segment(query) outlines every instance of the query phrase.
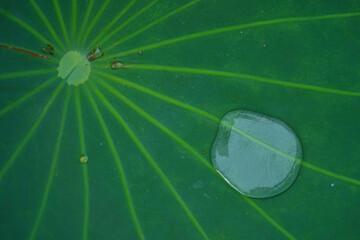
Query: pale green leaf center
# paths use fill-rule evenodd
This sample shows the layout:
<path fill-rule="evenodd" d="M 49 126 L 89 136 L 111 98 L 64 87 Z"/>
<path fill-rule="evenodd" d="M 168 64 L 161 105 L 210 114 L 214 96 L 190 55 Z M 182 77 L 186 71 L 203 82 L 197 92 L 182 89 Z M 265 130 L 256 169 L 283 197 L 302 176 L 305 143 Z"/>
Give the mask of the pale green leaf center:
<path fill-rule="evenodd" d="M 73 85 L 78 86 L 76 85 L 83 84 L 89 77 L 91 68 L 90 67 L 90 63 L 85 56 L 82 56 L 79 52 L 75 51 L 68 51 L 63 57 L 60 62 L 58 69 L 58 77 L 68 80 L 66 80 L 69 85 Z"/>

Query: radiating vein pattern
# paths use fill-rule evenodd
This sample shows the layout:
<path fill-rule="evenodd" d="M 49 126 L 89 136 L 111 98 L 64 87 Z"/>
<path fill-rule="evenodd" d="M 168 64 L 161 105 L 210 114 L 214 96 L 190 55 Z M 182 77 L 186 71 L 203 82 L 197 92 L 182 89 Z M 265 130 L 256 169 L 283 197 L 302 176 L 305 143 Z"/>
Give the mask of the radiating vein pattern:
<path fill-rule="evenodd" d="M 68 48 L 70 44 L 69 39 L 68 33 L 66 29 L 65 24 L 61 11 L 58 0 L 52 0 L 53 2 L 54 8 L 60 25 L 62 30 L 65 41 L 67 45 Z"/>
<path fill-rule="evenodd" d="M 144 235 L 139 221 L 137 216 L 131 195 L 123 166 L 121 162 L 114 143 L 107 126 L 106 125 L 100 112 L 91 94 L 87 88 L 86 87 L 86 92 L 90 102 L 101 126 L 105 135 L 107 141 L 110 147 L 111 152 L 115 161 L 116 166 L 118 170 L 122 185 L 130 212 L 131 217 L 134 222 L 135 227 L 139 237 L 141 240 L 145 240 L 145 236 Z"/>
<path fill-rule="evenodd" d="M 45 116 L 56 97 L 59 93 L 64 84 L 64 82 L 63 82 L 59 84 L 59 85 L 55 90 L 54 92 L 45 106 L 37 119 L 30 129 L 26 136 L 24 137 L 18 146 L 15 150 L 15 151 L 11 156 L 10 158 L 1 169 L 0 172 L 0 182 L 1 182 L 4 176 L 9 169 L 12 165 L 22 150 L 26 145 L 38 127 Z"/>
<path fill-rule="evenodd" d="M 84 44 L 90 33 L 95 25 L 99 20 L 99 19 L 105 10 L 108 6 L 111 0 L 106 0 L 105 2 L 97 13 L 95 17 L 93 19 L 89 26 L 88 26 L 86 31 L 83 37 L 82 38 L 81 43 Z"/>
<path fill-rule="evenodd" d="M 184 10 L 190 6 L 191 6 L 199 1 L 200 0 L 196 0 L 191 2 L 190 2 L 178 8 L 162 17 L 154 21 L 142 28 L 138 30 L 131 34 L 130 34 L 125 37 L 121 39 L 116 43 L 112 45 L 108 48 L 105 50 L 110 50 L 124 42 L 134 37 L 143 32 L 160 23 L 164 21 L 168 18 Z"/>
<path fill-rule="evenodd" d="M 40 8 L 35 2 L 34 0 L 30 0 L 30 2 L 34 8 L 36 12 L 39 16 L 42 21 L 45 25 L 48 30 L 56 42 L 57 42 L 61 49 L 65 51 L 66 49 L 63 43 L 60 39 L 58 35 L 54 29 L 52 25 L 48 20 Z"/>
<path fill-rule="evenodd" d="M 219 77 L 236 78 L 242 80 L 247 80 L 259 82 L 286 87 L 296 88 L 301 89 L 307 90 L 327 93 L 340 95 L 360 97 L 360 92 L 354 92 L 334 89 L 316 86 L 298 83 L 296 83 L 267 78 L 245 74 L 234 73 L 230 72 L 218 71 L 203 69 L 189 68 L 168 66 L 152 65 L 144 65 L 139 64 L 135 65 L 129 65 L 129 67 L 136 69 L 150 70 L 159 71 L 165 71 L 185 73 L 206 75 L 219 76 Z"/>
<path fill-rule="evenodd" d="M 157 120 L 151 116 L 138 106 L 132 101 L 126 97 L 117 90 L 105 82 L 95 78 L 97 83 L 102 85 L 111 93 L 115 95 L 118 99 L 126 104 L 135 111 L 166 134 L 173 139 L 191 153 L 197 158 L 209 169 L 215 173 L 217 173 L 216 172 L 212 165 L 205 159 L 193 148 L 170 130 L 167 128 Z"/>
<path fill-rule="evenodd" d="M 103 38 L 104 36 L 119 19 L 132 7 L 137 0 L 131 0 L 119 13 L 115 16 L 109 24 L 105 26 L 103 30 L 99 33 L 98 34 L 91 42 L 87 47 L 91 47 L 99 42 L 99 40 Z"/>
<path fill-rule="evenodd" d="M 76 32 L 77 28 L 76 29 L 77 23 L 77 1 L 79 0 L 72 0 L 71 17 L 71 39 L 73 43 L 75 40 L 75 36 L 77 36 Z"/>
<path fill-rule="evenodd" d="M 154 125 L 164 132 L 187 150 L 194 156 L 200 160 L 202 164 L 204 164 L 211 171 L 222 179 L 219 175 L 209 163 L 206 159 L 205 159 L 193 148 L 182 140 L 171 131 L 164 126 L 152 117 L 130 100 L 127 98 L 117 90 L 106 83 L 102 81 L 97 80 L 98 83 L 102 85 L 113 94 L 120 100 L 122 101 Z M 289 239 L 296 239 L 287 231 L 263 210 L 250 199 L 245 196 L 243 196 L 247 202 L 267 220 L 272 225 Z M 105 104 L 110 110 L 114 112 L 114 115 L 121 119 L 118 120 L 124 123 L 122 124 L 126 124 L 113 107 L 105 99 L 106 98 L 102 96 L 104 99 L 107 103 Z M 202 236 L 207 238 L 206 234 Z M 199 230 L 202 232 L 202 229 Z"/>
<path fill-rule="evenodd" d="M 36 236 L 41 220 L 45 210 L 53 180 L 53 179 L 59 156 L 60 146 L 61 148 L 61 143 L 65 126 L 66 119 L 68 106 L 70 97 L 70 90 L 68 87 L 67 91 L 62 115 L 60 124 L 59 131 L 55 147 L 54 154 L 51 165 L 48 178 L 46 182 L 46 185 L 44 194 L 42 198 L 39 210 L 34 224 L 30 235 L 29 240 L 34 240 Z"/>
<path fill-rule="evenodd" d="M 95 0 L 90 0 L 90 1 L 87 6 L 88 6 L 84 17 L 82 23 L 79 34 L 78 35 L 78 42 L 79 42 L 82 35 L 83 35 L 83 31 L 84 32 L 87 25 L 88 20 L 93 7 L 94 1 Z"/>
<path fill-rule="evenodd" d="M 15 25 L 13 32 L 21 36 L 21 32 L 28 33 L 41 43 L 28 49 L 25 45 L 16 46 L 11 43 L 0 43 L 0 47 L 5 54 L 21 54 L 31 60 L 35 57 L 45 59 L 42 64 L 59 64 L 60 55 L 68 51 L 81 49 L 82 53 L 100 44 L 106 56 L 91 63 L 92 70 L 89 81 L 80 86 L 66 86 L 66 94 L 60 94 L 66 82 L 56 77 L 57 69 L 52 66 L 35 68 L 26 71 L 21 68 L 27 61 L 18 61 L 19 72 L 3 72 L 8 69 L 6 63 L 0 65 L 0 84 L 12 83 L 19 84 L 30 82 L 36 77 L 46 78 L 43 82 L 17 98 L 10 96 L 0 111 L 0 119 L 5 121 L 22 108 L 27 107 L 37 110 L 32 104 L 37 101 L 43 106 L 26 133 L 18 137 L 19 142 L 10 146 L 9 159 L 1 160 L 0 173 L 0 186 L 5 187 L 5 176 L 11 173 L 10 169 L 18 166 L 15 162 L 22 161 L 22 151 L 27 149 L 32 138 L 43 133 L 48 117 L 54 122 L 55 128 L 49 130 L 49 136 L 56 138 L 49 161 L 50 168 L 44 184 L 39 183 L 37 187 L 41 189 L 40 202 L 36 203 L 36 213 L 30 217 L 32 221 L 26 236 L 27 240 L 35 240 L 44 234 L 42 225 L 50 205 L 49 194 L 57 189 L 52 187 L 57 166 L 62 159 L 62 151 L 72 154 L 78 165 L 80 184 L 83 188 L 79 194 L 81 200 L 79 226 L 82 240 L 93 239 L 94 227 L 89 225 L 89 219 L 97 218 L 98 210 L 96 204 L 90 201 L 90 181 L 88 171 L 92 167 L 91 161 L 101 161 L 103 151 L 90 151 L 92 136 L 104 136 L 106 142 L 103 149 L 113 161 L 118 184 L 113 191 L 124 192 L 124 199 L 116 199 L 120 203 L 125 203 L 128 208 L 128 218 L 117 224 L 125 224 L 128 231 L 132 229 L 136 239 L 142 240 L 159 237 L 148 231 L 150 223 L 141 221 L 142 217 L 137 211 L 144 206 L 135 205 L 137 195 L 132 190 L 129 175 L 131 171 L 124 168 L 124 161 L 129 160 L 119 154 L 122 146 L 117 145 L 113 138 L 117 132 L 112 132 L 107 117 L 112 118 L 113 122 L 124 130 L 128 144 L 136 147 L 140 157 L 156 176 L 148 176 L 151 182 L 151 177 L 158 178 L 167 191 L 167 198 L 172 198 L 180 212 L 187 220 L 183 226 L 175 226 L 181 229 L 192 229 L 193 238 L 206 240 L 219 238 L 209 226 L 204 215 L 197 217 L 200 211 L 184 200 L 190 192 L 171 181 L 176 177 L 167 174 L 161 164 L 172 164 L 172 162 L 159 163 L 163 158 L 152 151 L 151 146 L 147 146 L 143 140 L 125 119 L 125 111 L 109 100 L 115 100 L 124 103 L 127 109 L 163 133 L 165 140 L 170 139 L 175 145 L 191 155 L 187 162 L 201 166 L 209 176 L 218 175 L 216 188 L 223 186 L 224 181 L 209 162 L 208 155 L 203 154 L 192 144 L 180 138 L 181 131 L 188 130 L 183 127 L 173 129 L 167 125 L 168 121 L 149 109 L 140 107 L 147 100 L 131 98 L 131 93 L 147 95 L 161 101 L 173 108 L 179 108 L 188 112 L 198 119 L 210 120 L 217 128 L 220 120 L 217 115 L 203 110 L 195 103 L 180 100 L 166 93 L 166 86 L 146 87 L 139 83 L 141 79 L 134 78 L 134 74 L 141 70 L 156 78 L 163 73 L 185 74 L 197 77 L 213 77 L 220 82 L 219 87 L 226 86 L 231 80 L 233 84 L 255 83 L 262 87 L 273 87 L 279 89 L 296 89 L 310 91 L 350 102 L 355 102 L 360 95 L 358 86 L 350 86 L 345 90 L 336 89 L 326 82 L 310 84 L 297 83 L 295 79 L 282 80 L 269 78 L 264 73 L 254 75 L 222 70 L 229 62 L 219 63 L 219 69 L 213 69 L 190 67 L 174 66 L 156 65 L 151 58 L 151 54 L 137 59 L 130 57 L 140 51 L 156 50 L 161 58 L 161 47 L 179 47 L 179 43 L 224 34 L 254 28 L 265 28 L 272 25 L 287 24 L 299 25 L 303 22 L 321 21 L 360 17 L 360 12 L 343 13 L 319 16 L 293 17 L 247 22 L 227 23 L 218 28 L 206 27 L 197 32 L 190 29 L 184 36 L 172 36 L 160 27 L 168 28 L 170 19 L 180 20 L 185 14 L 189 14 L 210 4 L 206 1 L 190 0 L 179 2 L 160 16 L 152 18 L 153 12 L 161 9 L 166 2 L 155 0 L 140 1 L 128 0 L 122 3 L 114 0 L 105 0 L 100 4 L 93 0 L 86 1 L 72 0 L 67 2 L 56 0 L 43 4 L 38 0 L 29 0 L 31 14 L 21 17 L 17 11 L 9 12 L 7 5 L 4 9 L 0 7 L 0 20 L 4 18 Z M 250 208 L 274 231 L 291 240 L 295 239 L 295 231 L 278 216 L 270 216 L 271 210 L 263 208 L 262 202 L 251 199 L 245 196 L 239 197 L 234 192 L 232 204 L 238 199 L 239 203 L 234 208 L 245 205 Z M 355 185 L 360 186 L 360 180 L 335 173 L 312 164 L 310 155 L 302 162 L 302 166 L 319 174 Z M 289 155 L 237 128 L 232 128 L 234 132 L 277 155 L 296 161 Z M 149 31 L 156 27 L 171 37 L 158 42 L 148 43 L 141 38 L 142 34 L 154 34 Z M 110 70 L 109 63 L 115 57 L 126 57 L 128 69 Z M 41 21 L 44 32 L 40 32 L 26 20 L 32 16 Z M 80 163 L 76 152 L 87 156 L 87 151 L 99 154 L 90 157 L 90 163 Z M 48 99 L 42 98 L 42 94 L 50 88 L 55 81 L 60 81 Z M 123 43 L 133 39 L 132 49 L 122 49 Z M 62 146 L 68 141 L 74 141 L 74 146 L 69 150 Z M 54 57 L 43 49 L 55 47 Z M 59 110 L 51 107 L 55 101 L 61 102 Z M 91 192 L 91 199 L 98 199 L 104 196 L 95 196 L 95 188 Z M 126 233 L 117 238 L 122 239 L 135 237 Z M 74 137 L 67 139 L 71 128 L 75 129 Z M 121 30 L 130 30 L 130 33 L 121 35 Z M 49 231 L 49 236 L 56 238 L 56 233 Z M 72 105 L 76 116 L 71 119 Z M 197 11 L 191 21 L 198 20 Z M 140 27 L 136 28 L 134 22 L 141 22 Z M 96 114 L 94 119 L 88 118 L 92 113 Z M 197 3 L 200 8 L 190 8 Z M 163 223 L 165 228 L 169 228 L 169 223 Z M 21 193 L 16 192 L 16 197 L 22 197 Z M 93 125 L 89 133 L 88 123 Z M 236 212 L 238 219 L 245 220 Z M 159 77 L 167 82 L 173 80 Z M 132 88 L 129 93 L 124 86 Z M 195 123 L 194 127 L 201 127 L 199 123 Z M 196 202 L 196 207 L 200 206 L 202 202 Z M 58 210 L 56 216 L 62 216 Z M 0 239 L 3 231 L 0 227 Z M 115 236 L 106 232 L 106 236 Z M 6 85 L 2 90 L 6 93 Z M 249 220 L 246 224 L 254 224 Z M 143 61 L 149 64 L 139 64 Z M 75 123 L 70 121 L 76 119 Z"/>
<path fill-rule="evenodd" d="M 31 76 L 43 75 L 51 73 L 56 71 L 56 69 L 54 68 L 51 68 L 47 69 L 43 69 L 27 71 L 23 71 L 15 72 L 0 74 L 0 80 L 6 80 L 10 79 L 26 77 Z"/>
<path fill-rule="evenodd" d="M 135 134 L 132 130 L 115 109 L 107 100 L 101 92 L 93 85 L 91 85 L 92 89 L 94 90 L 96 94 L 99 98 L 112 114 L 124 128 L 129 135 L 132 140 L 142 153 L 148 161 L 151 166 L 152 166 L 168 188 L 178 202 L 184 210 L 192 222 L 203 237 L 203 238 L 207 240 L 209 239 L 207 235 L 199 223 L 196 219 L 191 211 L 178 193 L 173 186 L 170 181 L 159 167 L 156 162 L 153 158 L 148 152 Z"/>
<path fill-rule="evenodd" d="M 119 57 L 137 53 L 140 50 L 144 51 L 153 49 L 180 42 L 207 36 L 212 35 L 233 31 L 246 29 L 251 28 L 283 23 L 298 22 L 312 21 L 330 19 L 343 18 L 356 17 L 360 16 L 360 11 L 355 13 L 350 13 L 329 15 L 310 17 L 299 17 L 278 19 L 262 21 L 251 23 L 238 25 L 211 30 L 199 32 L 167 40 L 162 41 L 160 42 L 142 46 L 137 48 L 117 53 L 112 56 L 117 56 Z"/>
<path fill-rule="evenodd" d="M 107 36 L 102 39 L 99 44 L 103 44 L 109 40 L 119 31 L 122 29 L 134 20 L 144 12 L 154 5 L 158 0 L 153 0 L 152 2 L 137 12 L 121 24 L 114 30 L 108 34 L 107 35 Z M 104 51 L 107 51 L 109 49 L 104 49 Z"/>
<path fill-rule="evenodd" d="M 141 115 L 153 124 L 159 128 L 181 145 L 197 158 L 201 161 L 201 163 L 208 167 L 208 169 L 221 178 L 211 165 L 189 145 L 180 139 L 171 131 L 162 125 L 143 110 L 115 89 L 102 81 L 96 81 L 103 85 L 108 90 L 122 101 Z M 289 239 L 295 239 L 291 234 L 282 227 L 263 210 L 258 206 L 251 200 L 246 197 L 244 197 L 249 204 L 277 229 Z M 135 135 L 127 125 L 126 123 L 111 105 L 99 91 L 98 93 L 100 97 L 104 99 L 104 103 L 115 116 L 121 123 L 125 128 L 129 128 L 128 130 L 130 135 L 133 134 L 137 141 L 138 141 Z M 208 238 L 206 234 L 198 223 L 195 223 L 195 226 L 198 226 L 199 230 L 205 238 Z M 148 154 L 145 148 L 144 151 Z M 151 158 L 154 162 L 156 164 L 154 160 Z"/>
<path fill-rule="evenodd" d="M 38 39 L 43 43 L 45 44 L 50 43 L 50 41 L 46 39 L 46 38 L 33 28 L 27 24 L 23 21 L 12 15 L 1 8 L 0 9 L 0 14 L 3 15 L 12 21 L 16 23 Z"/>
<path fill-rule="evenodd" d="M 84 240 L 88 239 L 88 232 L 89 210 L 89 187 L 88 172 L 86 163 L 85 162 L 82 166 L 83 179 L 84 189 L 84 213 L 83 226 L 83 230 L 82 239 Z M 83 124 L 83 119 L 82 115 L 81 104 L 79 96 L 79 90 L 77 87 L 75 90 L 75 100 L 77 115 L 78 124 L 79 136 L 80 146 L 81 150 L 81 154 L 87 157 L 86 152 L 85 140 Z"/>
<path fill-rule="evenodd" d="M 216 117 L 211 114 L 192 106 L 175 99 L 169 97 L 157 92 L 139 85 L 126 80 L 122 79 L 110 74 L 101 72 L 95 70 L 95 73 L 103 77 L 113 81 L 133 87 L 135 89 L 171 104 L 178 106 L 178 107 L 186 109 L 204 117 L 212 121 L 217 125 L 220 121 L 220 119 Z M 304 164 L 304 161 L 302 161 L 302 165 L 320 173 L 331 176 L 340 180 L 355 184 L 360 186 L 360 181 L 355 179 L 343 176 L 339 174 L 333 173 L 327 170 L 325 170 L 319 167 L 316 167 L 310 164 Z M 256 142 L 263 146 L 271 148 L 271 150 L 286 157 L 290 157 L 284 153 L 273 148 L 260 141 Z M 241 134 L 253 141 L 256 141 L 253 137 L 239 130 Z"/>
<path fill-rule="evenodd" d="M 22 97 L 16 101 L 10 104 L 6 107 L 4 109 L 0 110 L 0 117 L 1 117 L 12 109 L 16 107 L 27 100 L 34 95 L 47 87 L 56 80 L 56 77 L 53 77 L 46 81 L 42 84 L 37 87 L 32 91 Z"/>

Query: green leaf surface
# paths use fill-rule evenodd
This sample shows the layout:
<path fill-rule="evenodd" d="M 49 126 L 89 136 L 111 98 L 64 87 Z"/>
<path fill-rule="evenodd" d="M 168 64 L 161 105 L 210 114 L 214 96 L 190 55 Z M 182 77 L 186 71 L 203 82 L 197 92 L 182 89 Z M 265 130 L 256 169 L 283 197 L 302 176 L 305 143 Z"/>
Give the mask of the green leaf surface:
<path fill-rule="evenodd" d="M 360 4 L 356 0 L 334 1 L 234 1 L 198 0 L 192 1 L 149 0 L 105 1 L 65 0 L 2 0 L 0 7 L 0 239 L 212 239 L 357 239 L 360 234 L 360 146 L 360 31 Z M 211 164 L 211 147 L 216 136 L 220 119 L 228 112 L 237 109 L 261 113 L 283 121 L 297 134 L 303 150 L 303 160 L 298 178 L 286 192 L 272 198 L 258 199 L 244 197 L 225 182 Z M 76 86 L 66 84 L 66 79 L 57 77 L 60 60 L 68 51 L 76 51 L 85 57 L 96 45 L 102 48 L 104 56 L 91 62 L 90 78 Z M 129 68 L 110 69 L 112 61 L 120 61 Z M 88 156 L 88 163 L 79 162 L 82 155 Z M 49 54 L 50 46 L 54 48 L 53 55 Z"/>

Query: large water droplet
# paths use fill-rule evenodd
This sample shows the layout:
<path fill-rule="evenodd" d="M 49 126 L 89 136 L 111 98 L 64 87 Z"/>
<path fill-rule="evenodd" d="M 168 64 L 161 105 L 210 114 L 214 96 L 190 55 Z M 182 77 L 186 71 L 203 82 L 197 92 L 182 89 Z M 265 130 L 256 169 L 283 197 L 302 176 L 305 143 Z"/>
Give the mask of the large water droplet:
<path fill-rule="evenodd" d="M 276 195 L 284 191 L 290 187 L 297 177 L 301 165 L 302 153 L 300 142 L 295 134 L 286 124 L 279 120 L 265 115 L 253 112 L 240 110 L 236 110 L 228 113 L 221 120 L 218 133 L 211 150 L 212 163 L 215 168 L 220 174 L 230 185 L 241 193 L 247 196 L 257 198 L 264 198 Z"/>

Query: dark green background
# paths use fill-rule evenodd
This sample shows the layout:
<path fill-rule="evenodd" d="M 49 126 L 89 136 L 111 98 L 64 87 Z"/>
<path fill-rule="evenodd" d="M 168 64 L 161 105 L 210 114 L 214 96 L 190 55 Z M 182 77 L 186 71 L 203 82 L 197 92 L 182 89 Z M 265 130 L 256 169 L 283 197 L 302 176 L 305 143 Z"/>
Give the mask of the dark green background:
<path fill-rule="evenodd" d="M 360 13 L 360 1 L 222 1 L 202 0 L 167 18 L 113 49 L 105 51 L 107 47 L 189 2 L 183 1 L 158 1 L 100 46 L 104 49 L 104 57 L 92 63 L 91 79 L 77 88 L 64 85 L 26 144 L 21 145 L 56 89 L 63 80 L 58 79 L 49 86 L 0 116 L 0 239 L 31 239 L 32 231 L 34 239 L 274 239 L 357 239 L 360 234 L 360 146 L 360 30 L 360 14 L 346 17 L 338 14 Z M 279 196 L 267 199 L 247 199 L 231 188 L 210 167 L 210 149 L 218 128 L 217 120 L 233 109 L 243 109 L 262 113 L 282 120 L 292 128 L 302 143 L 304 159 L 299 177 L 291 188 Z M 57 62 L 64 54 L 29 0 L 2 0 L 0 4 L 0 44 L 20 47 L 37 52 L 46 44 L 10 18 L 14 17 L 29 25 L 56 47 L 54 63 L 0 47 L 0 111 L 57 75 Z M 111 0 L 89 34 L 85 44 L 76 44 L 86 13 L 89 2 L 95 2 L 85 26 L 89 26 L 106 1 L 77 0 L 76 29 L 72 32 L 72 0 L 58 1 L 70 41 L 67 45 L 52 1 L 35 1 L 67 49 L 86 53 L 88 45 L 129 2 Z M 243 24 L 300 16 L 298 20 L 215 33 L 146 50 L 143 56 L 134 54 L 118 58 L 134 68 L 113 70 L 108 68 L 112 57 L 125 51 L 195 33 Z M 219 76 L 181 71 L 155 70 L 153 65 L 144 70 L 135 64 L 162 65 L 245 74 L 291 83 L 303 84 L 292 87 L 282 84 L 266 83 L 247 78 Z M 176 142 L 171 136 L 143 117 L 105 88 L 102 82 L 111 86 L 124 95 L 178 137 Z M 132 130 L 146 151 L 146 157 L 92 88 L 94 83 Z M 108 34 L 145 7 L 151 1 L 138 0 L 104 35 Z M 178 101 L 172 103 L 168 98 L 152 96 L 131 86 L 113 81 L 104 73 L 127 80 Z M 130 192 L 133 205 L 143 236 L 136 230 L 124 189 L 124 184 Z M 79 133 L 75 92 L 79 92 L 84 136 L 84 147 Z M 47 73 L 10 78 L 5 74 L 47 69 Z M 108 131 L 103 129 L 87 91 L 94 100 Z M 79 164 L 79 156 L 84 153 L 83 148 L 90 159 L 86 166 Z M 117 168 L 115 149 L 122 164 L 125 175 Z M 66 94 L 70 94 L 66 118 L 63 116 Z M 58 155 L 55 150 L 59 132 L 62 133 Z M 57 160 L 53 174 L 50 170 L 55 156 Z M 50 178 L 51 182 L 47 198 L 44 194 Z M 338 89 L 346 92 L 335 93 L 325 89 Z M 325 19 L 312 18 L 325 15 L 334 15 Z M 307 86 L 318 86 L 324 89 L 312 90 Z M 62 119 L 65 128 L 60 132 Z M 10 162 L 7 172 L 2 170 Z M 38 228 L 34 227 L 37 218 L 39 223 Z M 42 202 L 45 210 L 40 214 Z M 20 147 L 19 155 L 13 156 Z"/>

